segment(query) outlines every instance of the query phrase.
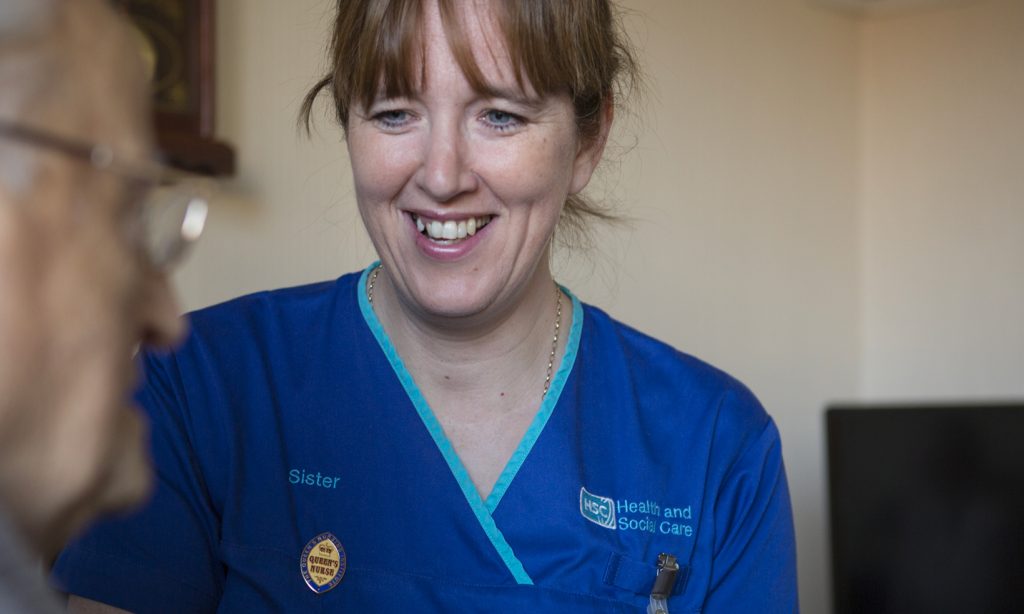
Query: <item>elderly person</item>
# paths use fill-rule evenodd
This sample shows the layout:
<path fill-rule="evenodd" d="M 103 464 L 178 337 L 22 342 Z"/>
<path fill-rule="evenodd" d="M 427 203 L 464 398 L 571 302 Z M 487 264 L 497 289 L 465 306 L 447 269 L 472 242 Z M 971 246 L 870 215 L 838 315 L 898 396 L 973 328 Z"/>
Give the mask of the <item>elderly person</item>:
<path fill-rule="evenodd" d="M 142 200 L 158 178 L 158 169 L 150 160 L 152 146 L 146 79 L 129 30 L 101 1 L 0 0 L 0 612 L 45 611 L 49 597 L 42 589 L 40 560 L 52 560 L 70 535 L 102 513 L 137 504 L 151 489 L 152 473 L 144 444 L 144 420 L 129 398 L 138 378 L 131 357 L 140 343 L 169 344 L 184 333 L 165 275 L 166 255 L 179 249 L 183 237 L 153 223 L 155 213 L 166 223 L 188 208 L 162 198 Z"/>
<path fill-rule="evenodd" d="M 321 90 L 332 95 L 350 155 L 358 208 L 381 260 L 361 272 L 320 284 L 247 296 L 194 314 L 192 336 L 178 353 L 149 356 L 141 402 L 151 412 L 160 485 L 150 508 L 134 518 L 105 525 L 65 553 L 55 571 L 73 594 L 72 606 L 102 609 L 95 601 L 137 612 L 290 611 L 399 612 L 792 612 L 796 607 L 792 520 L 776 427 L 749 391 L 731 377 L 617 322 L 556 284 L 549 267 L 552 238 L 560 219 L 580 220 L 596 210 L 579 196 L 600 161 L 613 114 L 617 85 L 634 70 L 608 1 L 339 0 L 331 51 L 332 70 L 308 97 L 306 109 Z"/>

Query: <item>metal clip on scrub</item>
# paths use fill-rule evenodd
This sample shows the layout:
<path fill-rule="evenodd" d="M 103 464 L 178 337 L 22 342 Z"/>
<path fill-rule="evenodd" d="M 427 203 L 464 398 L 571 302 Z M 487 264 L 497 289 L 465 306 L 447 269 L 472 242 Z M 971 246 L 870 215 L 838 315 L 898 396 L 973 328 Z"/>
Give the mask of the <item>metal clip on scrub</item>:
<path fill-rule="evenodd" d="M 668 614 L 668 605 L 667 600 L 675 585 L 679 570 L 679 566 L 675 555 L 661 553 L 658 557 L 657 567 L 658 569 L 646 614 Z"/>

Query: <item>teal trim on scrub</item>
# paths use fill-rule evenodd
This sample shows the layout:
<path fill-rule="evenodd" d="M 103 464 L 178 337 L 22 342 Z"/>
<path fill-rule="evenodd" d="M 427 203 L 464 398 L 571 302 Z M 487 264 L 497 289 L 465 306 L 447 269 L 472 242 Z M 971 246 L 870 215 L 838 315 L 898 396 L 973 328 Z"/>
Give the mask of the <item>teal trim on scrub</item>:
<path fill-rule="evenodd" d="M 368 274 L 380 264 L 375 262 L 362 272 L 357 288 L 359 306 L 364 319 L 383 351 L 421 419 L 441 453 L 484 532 L 518 584 L 533 585 L 532 580 L 497 526 L 486 506 L 476 490 L 468 473 L 436 418 L 401 359 L 376 316 L 367 298 L 365 290 Z"/>
<path fill-rule="evenodd" d="M 543 430 L 560 398 L 563 388 L 574 366 L 579 345 L 584 315 L 581 302 L 564 286 L 559 286 L 572 300 L 572 321 L 564 355 L 557 371 L 552 380 L 538 412 L 500 476 L 485 503 L 489 513 L 494 513 L 503 496 Z"/>

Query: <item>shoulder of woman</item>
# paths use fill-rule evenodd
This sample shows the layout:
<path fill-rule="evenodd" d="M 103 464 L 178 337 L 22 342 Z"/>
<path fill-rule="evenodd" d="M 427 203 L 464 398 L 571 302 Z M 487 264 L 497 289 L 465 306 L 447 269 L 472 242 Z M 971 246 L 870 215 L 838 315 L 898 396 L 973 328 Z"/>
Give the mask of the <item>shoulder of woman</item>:
<path fill-rule="evenodd" d="M 613 318 L 599 308 L 586 305 L 584 311 L 590 335 L 599 351 L 621 354 L 622 359 L 634 373 L 648 381 L 665 381 L 715 399 L 731 400 L 731 404 L 743 405 L 763 411 L 755 395 L 740 381 L 723 370 L 693 355 L 680 350 L 633 327 Z"/>

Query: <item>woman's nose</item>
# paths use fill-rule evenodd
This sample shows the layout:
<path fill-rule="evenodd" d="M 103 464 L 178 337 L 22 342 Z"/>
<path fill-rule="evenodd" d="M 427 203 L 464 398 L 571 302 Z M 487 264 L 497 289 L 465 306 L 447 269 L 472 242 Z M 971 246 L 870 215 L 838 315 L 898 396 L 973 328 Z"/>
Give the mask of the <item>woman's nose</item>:
<path fill-rule="evenodd" d="M 454 123 L 440 122 L 430 127 L 421 166 L 417 174 L 417 182 L 420 188 L 437 203 L 447 203 L 464 193 L 474 190 L 476 186 L 476 178 L 471 168 L 468 154 L 468 145 L 461 129 Z"/>

